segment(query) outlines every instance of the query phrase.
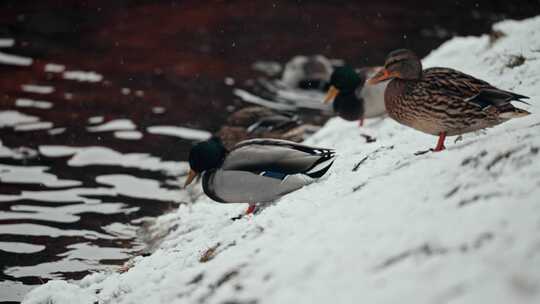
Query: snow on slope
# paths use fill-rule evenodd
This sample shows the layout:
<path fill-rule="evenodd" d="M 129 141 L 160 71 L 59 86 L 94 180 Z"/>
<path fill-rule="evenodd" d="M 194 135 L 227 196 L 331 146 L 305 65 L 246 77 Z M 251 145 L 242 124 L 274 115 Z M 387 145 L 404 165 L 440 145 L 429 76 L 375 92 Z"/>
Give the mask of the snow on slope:
<path fill-rule="evenodd" d="M 459 143 L 447 142 L 448 151 L 415 156 L 414 152 L 435 146 L 436 138 L 399 125 L 389 119 L 371 122 L 363 129 L 337 118 L 332 120 L 307 142 L 337 149 L 339 156 L 327 178 L 286 196 L 259 214 L 233 222 L 229 219 L 242 211 L 246 206 L 218 204 L 203 196 L 190 206 L 183 205 L 175 212 L 158 219 L 158 224 L 171 230 L 161 248 L 150 256 L 135 258 L 133 267 L 124 273 L 95 273 L 76 283 L 52 281 L 30 292 L 23 303 L 80 303 L 257 303 L 540 303 L 540 17 L 522 21 L 507 21 L 494 27 L 507 35 L 491 44 L 488 37 L 454 38 L 424 59 L 425 66 L 450 66 L 485 79 L 496 85 L 531 97 L 531 106 L 519 105 L 534 113 L 477 134 L 468 134 Z M 368 133 L 378 139 L 373 143 L 366 143 L 361 133 Z"/>

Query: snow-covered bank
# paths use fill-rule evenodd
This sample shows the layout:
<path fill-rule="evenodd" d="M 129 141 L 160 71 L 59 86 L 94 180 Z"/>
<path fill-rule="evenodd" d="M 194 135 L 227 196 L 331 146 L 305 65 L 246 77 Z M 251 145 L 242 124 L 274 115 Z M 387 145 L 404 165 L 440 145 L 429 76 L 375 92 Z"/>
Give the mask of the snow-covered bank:
<path fill-rule="evenodd" d="M 203 196 L 191 205 L 183 205 L 175 212 L 158 219 L 161 225 L 173 228 L 159 250 L 150 256 L 136 258 L 133 267 L 123 273 L 95 273 L 76 283 L 52 281 L 28 293 L 23 303 L 356 303 L 540 303 L 540 103 L 540 17 L 519 22 L 509 21 L 498 24 L 494 27 L 505 35 L 494 41 L 487 37 L 455 38 L 424 59 L 425 66 L 449 66 L 482 78 L 496 85 L 531 97 L 531 106 L 518 105 L 534 113 L 480 133 L 466 135 L 459 143 L 447 142 L 448 151 L 415 156 L 414 152 L 434 146 L 436 138 L 399 125 L 389 119 L 369 122 L 367 128 L 359 129 L 356 124 L 334 119 L 310 139 L 309 143 L 335 148 L 340 155 L 327 178 L 284 197 L 258 215 L 233 222 L 229 219 L 241 212 L 246 206 L 218 204 Z M 365 144 L 364 133 L 376 137 L 376 142 Z"/>

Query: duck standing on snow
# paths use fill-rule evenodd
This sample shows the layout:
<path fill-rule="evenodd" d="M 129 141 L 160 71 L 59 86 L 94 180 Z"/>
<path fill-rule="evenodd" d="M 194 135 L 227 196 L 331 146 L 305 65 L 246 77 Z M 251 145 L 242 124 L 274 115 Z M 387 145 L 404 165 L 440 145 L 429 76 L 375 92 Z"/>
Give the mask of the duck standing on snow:
<path fill-rule="evenodd" d="M 384 115 L 386 112 L 384 101 L 384 94 L 386 83 L 374 84 L 375 85 L 367 84 L 366 81 L 368 79 L 381 69 L 381 67 L 363 68 L 356 72 L 351 66 L 343 66 L 335 69 L 330 78 L 330 87 L 323 103 L 327 103 L 333 101 L 333 107 L 338 116 L 348 121 L 359 120 L 361 127 L 365 118 L 371 118 Z"/>
<path fill-rule="evenodd" d="M 439 136 L 437 146 L 431 151 L 440 151 L 445 149 L 444 142 L 446 136 L 458 135 L 497 125 L 510 119 L 525 116 L 531 113 L 515 107 L 509 102 L 514 101 L 526 102 L 520 100 L 528 97 L 499 89 L 477 78 L 449 68 L 430 68 L 423 71 L 421 62 L 411 50 L 401 49 L 392 52 L 388 55 L 383 68 L 367 82 L 374 84 L 391 79 L 387 86 L 385 93 L 385 102 L 388 115 L 400 123 L 426 133 Z"/>
<path fill-rule="evenodd" d="M 256 203 L 271 202 L 290 192 L 297 190 L 323 176 L 333 163 L 335 156 L 335 150 L 309 146 L 283 140 L 267 139 L 254 139 L 241 142 L 228 152 L 218 138 L 211 139 L 197 144 L 191 149 L 189 157 L 190 171 L 184 186 L 189 185 L 196 176 L 202 173 L 204 177 L 202 183 L 205 194 L 215 201 L 225 203 L 246 203 L 251 204 L 245 214 L 253 213 Z"/>
<path fill-rule="evenodd" d="M 306 125 L 297 117 L 299 116 L 284 112 L 280 112 L 263 107 L 257 106 L 252 106 L 238 110 L 229 116 L 224 126 L 221 127 L 219 131 L 213 134 L 221 139 L 226 149 L 231 149 L 240 141 L 253 138 L 269 138 L 284 139 L 298 142 L 303 140 L 306 134 L 315 132 L 318 128 L 311 125 Z"/>

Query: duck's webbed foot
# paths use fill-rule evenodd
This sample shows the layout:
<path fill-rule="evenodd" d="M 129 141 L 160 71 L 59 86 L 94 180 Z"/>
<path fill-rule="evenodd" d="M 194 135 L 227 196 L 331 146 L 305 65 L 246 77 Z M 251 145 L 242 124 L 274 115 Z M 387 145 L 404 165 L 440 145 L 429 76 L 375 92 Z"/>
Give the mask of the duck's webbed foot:
<path fill-rule="evenodd" d="M 434 150 L 433 148 L 432 151 L 433 152 L 439 152 L 445 150 L 446 148 L 444 144 L 446 136 L 446 132 L 440 132 L 438 140 L 437 145 Z"/>
<path fill-rule="evenodd" d="M 251 214 L 255 212 L 257 208 L 257 205 L 253 203 L 254 204 L 249 204 L 249 205 L 246 211 L 245 210 L 245 215 L 247 215 Z"/>
<path fill-rule="evenodd" d="M 251 214 L 255 214 L 259 209 L 255 203 L 250 203 L 248 207 L 244 213 L 238 215 L 238 216 L 232 218 L 230 219 L 234 221 L 237 220 L 242 219 L 243 217 Z"/>

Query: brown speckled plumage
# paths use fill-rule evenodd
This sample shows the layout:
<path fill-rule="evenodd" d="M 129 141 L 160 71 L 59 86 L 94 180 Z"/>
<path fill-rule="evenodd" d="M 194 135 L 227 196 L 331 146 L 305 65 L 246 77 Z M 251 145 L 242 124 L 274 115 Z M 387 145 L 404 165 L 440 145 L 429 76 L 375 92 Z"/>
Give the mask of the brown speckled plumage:
<path fill-rule="evenodd" d="M 385 104 L 390 117 L 403 124 L 432 135 L 438 135 L 443 131 L 449 136 L 461 134 L 493 126 L 506 121 L 513 116 L 525 115 L 529 113 L 511 105 L 510 100 L 519 99 L 519 95 L 497 89 L 486 82 L 452 69 L 446 68 L 432 68 L 424 70 L 421 80 L 411 80 L 395 79 L 390 82 L 385 93 Z M 480 92 L 491 92 L 500 94 L 500 100 L 483 100 Z M 513 115 L 500 115 L 506 112 Z"/>
<path fill-rule="evenodd" d="M 377 83 L 391 78 L 386 89 L 384 98 L 387 111 L 390 117 L 405 125 L 426 133 L 439 136 L 439 141 L 434 151 L 440 151 L 444 149 L 444 140 L 446 136 L 458 135 L 477 130 L 494 126 L 513 118 L 529 115 L 527 111 L 514 107 L 510 101 L 517 101 L 521 102 L 528 97 L 499 89 L 484 81 L 467 74 L 448 68 L 430 68 L 422 71 L 421 62 L 411 50 L 397 50 L 390 53 L 386 60 L 384 68 L 370 79 L 368 83 Z"/>
<path fill-rule="evenodd" d="M 234 113 L 227 119 L 226 124 L 214 135 L 220 138 L 227 149 L 230 149 L 239 142 L 247 139 L 258 138 L 265 138 L 284 139 L 299 142 L 303 140 L 309 128 L 315 126 L 309 126 L 303 125 L 301 120 L 296 116 L 285 113 L 280 113 L 267 108 L 256 106 L 244 108 Z"/>

